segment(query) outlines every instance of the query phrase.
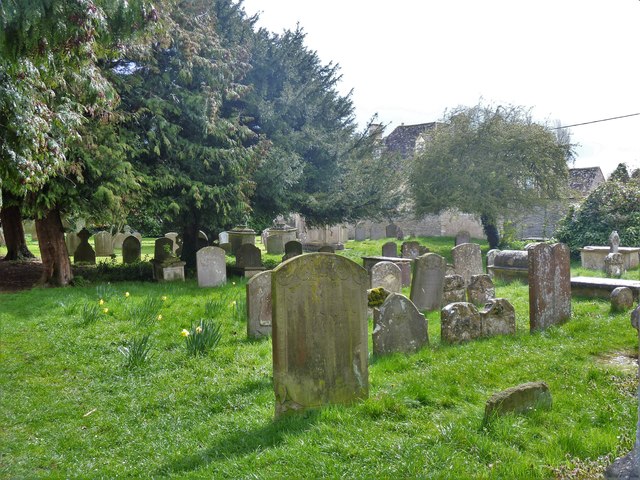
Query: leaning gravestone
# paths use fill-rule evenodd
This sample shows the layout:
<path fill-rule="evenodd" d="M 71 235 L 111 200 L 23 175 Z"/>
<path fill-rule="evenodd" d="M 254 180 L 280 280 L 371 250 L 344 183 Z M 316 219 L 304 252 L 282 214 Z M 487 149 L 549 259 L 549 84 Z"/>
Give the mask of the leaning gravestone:
<path fill-rule="evenodd" d="M 247 326 L 247 337 L 253 339 L 271 335 L 272 329 L 272 303 L 271 298 L 272 276 L 272 270 L 267 270 L 251 277 L 246 284 Z"/>
<path fill-rule="evenodd" d="M 455 246 L 457 246 L 466 243 L 470 243 L 471 241 L 471 236 L 469 232 L 467 231 L 461 231 L 456 234 L 455 241 Z"/>
<path fill-rule="evenodd" d="M 127 264 L 134 263 L 140 261 L 141 257 L 141 243 L 136 237 L 132 235 L 127 235 L 122 244 L 122 251 L 123 263 Z"/>
<path fill-rule="evenodd" d="M 480 275 L 473 275 L 467 288 L 467 301 L 477 306 L 485 305 L 489 300 L 495 298 L 495 288 L 490 276 L 486 274 Z"/>
<path fill-rule="evenodd" d="M 80 240 L 79 244 L 75 250 L 74 255 L 74 263 L 87 263 L 95 265 L 96 261 L 96 257 L 95 252 L 93 248 L 88 241 L 91 236 L 90 232 L 84 228 L 77 234 Z"/>
<path fill-rule="evenodd" d="M 402 276 L 400 267 L 392 262 L 383 261 L 375 264 L 371 267 L 370 274 L 371 283 L 370 288 L 384 287 L 387 291 L 394 293 L 400 293 L 402 289 Z"/>
<path fill-rule="evenodd" d="M 205 247 L 197 251 L 196 258 L 198 285 L 201 287 L 214 287 L 226 283 L 226 270 L 225 251 L 219 247 L 212 246 Z"/>
<path fill-rule="evenodd" d="M 398 257 L 398 251 L 397 244 L 394 242 L 388 242 L 382 245 L 382 256 L 385 257 L 391 257 L 395 258 Z"/>
<path fill-rule="evenodd" d="M 420 255 L 420 246 L 419 242 L 415 241 L 407 241 L 402 243 L 401 250 L 401 254 L 402 258 L 417 259 Z"/>
<path fill-rule="evenodd" d="M 284 247 L 285 249 L 285 254 L 282 259 L 283 262 L 289 259 L 303 254 L 303 250 L 301 242 L 293 240 L 286 243 Z"/>
<path fill-rule="evenodd" d="M 478 275 L 483 274 L 483 267 L 480 247 L 478 244 L 464 243 L 457 246 L 452 249 L 453 265 L 455 272 L 463 277 L 466 286 L 468 285 L 473 275 Z"/>
<path fill-rule="evenodd" d="M 384 355 L 398 352 L 407 353 L 415 352 L 428 343 L 428 334 L 427 321 L 424 316 L 409 299 L 399 293 L 391 293 L 380 307 L 374 310 L 373 351 L 374 355 Z"/>
<path fill-rule="evenodd" d="M 488 300 L 484 307 L 480 312 L 482 324 L 482 337 L 488 337 L 498 335 L 515 335 L 516 331 L 515 309 L 507 299 L 500 298 Z"/>
<path fill-rule="evenodd" d="M 367 271 L 356 263 L 342 256 L 314 253 L 296 257 L 279 265 L 272 273 L 272 312 L 273 378 L 276 402 L 275 408 L 276 416 L 292 411 L 298 411 L 327 404 L 349 404 L 368 397 L 367 286 L 369 282 Z"/>
<path fill-rule="evenodd" d="M 419 310 L 436 310 L 441 308 L 443 293 L 446 262 L 444 258 L 436 254 L 428 253 L 415 260 L 414 274 L 412 280 L 410 298 Z"/>
<path fill-rule="evenodd" d="M 105 231 L 101 231 L 94 235 L 95 253 L 97 257 L 110 257 L 113 253 L 113 237 L 109 232 Z"/>
<path fill-rule="evenodd" d="M 441 311 L 441 338 L 444 343 L 459 343 L 477 339 L 482 337 L 482 319 L 480 313 L 474 305 L 466 302 L 459 302 L 446 305 Z"/>
<path fill-rule="evenodd" d="M 460 275 L 455 274 L 451 275 L 446 275 L 444 281 L 442 304 L 441 306 L 445 306 L 451 303 L 462 302 L 466 301 L 466 292 L 464 280 Z"/>
<path fill-rule="evenodd" d="M 539 243 L 528 250 L 529 270 L 528 278 L 529 290 L 530 330 L 543 330 L 550 326 L 563 323 L 571 318 L 571 288 L 569 250 L 567 246 L 561 243 L 553 244 Z"/>
<path fill-rule="evenodd" d="M 79 238 L 77 233 L 73 232 L 70 232 L 65 235 L 65 240 L 67 251 L 70 256 L 75 254 L 75 251 L 81 242 L 80 238 Z"/>

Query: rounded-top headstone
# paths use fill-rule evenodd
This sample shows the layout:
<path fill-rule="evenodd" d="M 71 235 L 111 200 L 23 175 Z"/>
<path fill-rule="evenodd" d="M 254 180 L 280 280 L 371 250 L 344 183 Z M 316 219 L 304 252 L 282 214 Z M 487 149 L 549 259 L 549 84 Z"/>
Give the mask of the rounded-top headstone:
<path fill-rule="evenodd" d="M 631 289 L 627 287 L 617 287 L 612 291 L 610 295 L 611 307 L 612 310 L 617 312 L 624 311 L 631 309 L 633 306 L 634 301 L 633 297 L 633 293 Z"/>
<path fill-rule="evenodd" d="M 379 262 L 372 266 L 370 272 L 371 284 L 371 288 L 383 287 L 390 292 L 400 293 L 402 288 L 402 273 L 400 267 L 392 262 L 384 261 L 383 262 Z"/>
<path fill-rule="evenodd" d="M 226 268 L 225 251 L 221 248 L 213 246 L 208 246 L 197 251 L 196 258 L 198 285 L 201 287 L 214 287 L 226 283 Z"/>

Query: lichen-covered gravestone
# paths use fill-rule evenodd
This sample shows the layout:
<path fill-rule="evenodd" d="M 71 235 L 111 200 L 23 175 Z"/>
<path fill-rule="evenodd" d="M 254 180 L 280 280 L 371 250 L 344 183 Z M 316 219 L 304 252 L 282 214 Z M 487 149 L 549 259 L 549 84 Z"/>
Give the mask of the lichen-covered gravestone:
<path fill-rule="evenodd" d="M 495 298 L 495 287 L 489 275 L 485 274 L 473 275 L 467 288 L 467 301 L 477 306 L 485 305 L 489 300 Z"/>
<path fill-rule="evenodd" d="M 272 303 L 271 298 L 272 276 L 272 271 L 268 270 L 259 273 L 250 278 L 246 285 L 247 325 L 247 334 L 248 338 L 257 338 L 270 335 L 272 330 Z"/>
<path fill-rule="evenodd" d="M 444 343 L 459 343 L 477 339 L 482 337 L 482 321 L 480 313 L 474 305 L 466 302 L 457 302 L 445 306 L 441 311 L 441 338 Z"/>
<path fill-rule="evenodd" d="M 134 263 L 140 261 L 141 257 L 141 243 L 136 237 L 132 235 L 128 235 L 122 242 L 122 249 L 123 263 L 127 264 Z"/>
<path fill-rule="evenodd" d="M 94 237 L 95 251 L 96 257 L 109 257 L 114 253 L 113 248 L 113 239 L 112 234 L 106 231 L 102 231 L 97 233 Z"/>
<path fill-rule="evenodd" d="M 515 335 L 516 331 L 516 326 L 515 309 L 507 299 L 499 298 L 497 299 L 491 299 L 486 303 L 484 307 L 480 312 L 482 324 L 482 337 L 488 337 L 498 335 Z"/>
<path fill-rule="evenodd" d="M 96 264 L 96 257 L 95 252 L 93 248 L 88 241 L 91 236 L 90 232 L 86 229 L 83 228 L 77 235 L 80 240 L 79 244 L 76 248 L 74 252 L 74 263 L 83 263 Z"/>
<path fill-rule="evenodd" d="M 279 265 L 272 273 L 272 315 L 273 377 L 276 402 L 275 408 L 276 416 L 289 412 L 330 404 L 349 404 L 368 397 L 367 289 L 369 278 L 366 270 L 354 262 L 342 256 L 314 253 L 293 258 Z"/>
<path fill-rule="evenodd" d="M 407 241 L 402 243 L 401 250 L 401 254 L 402 258 L 417 259 L 420 255 L 420 246 L 419 242 L 415 241 Z"/>
<path fill-rule="evenodd" d="M 227 278 L 226 273 L 226 267 L 225 254 L 224 250 L 218 247 L 211 246 L 205 247 L 197 251 L 196 256 L 196 260 L 198 284 L 201 287 L 214 287 L 226 283 Z"/>
<path fill-rule="evenodd" d="M 468 285 L 473 275 L 478 275 L 483 274 L 483 267 L 480 247 L 478 244 L 468 243 L 464 243 L 457 246 L 452 249 L 453 265 L 456 274 L 461 275 L 465 281 L 465 285 Z"/>
<path fill-rule="evenodd" d="M 400 293 L 402 289 L 402 275 L 400 267 L 392 262 L 383 261 L 375 264 L 371 267 L 370 274 L 371 281 L 370 288 L 384 287 L 387 291 L 395 293 Z"/>
<path fill-rule="evenodd" d="M 384 355 L 398 352 L 409 353 L 415 352 L 428 343 L 428 334 L 427 321 L 410 300 L 401 294 L 391 293 L 380 307 L 374 310 L 373 351 L 375 355 Z"/>
<path fill-rule="evenodd" d="M 414 273 L 411 284 L 411 289 L 410 298 L 419 310 L 436 310 L 441 308 L 443 292 L 446 263 L 445 259 L 439 255 L 431 253 L 427 253 L 414 261 L 415 265 Z"/>
<path fill-rule="evenodd" d="M 382 256 L 387 257 L 394 257 L 392 258 L 398 257 L 398 251 L 397 244 L 394 242 L 388 242 L 382 245 Z"/>
<path fill-rule="evenodd" d="M 620 253 L 608 253 L 604 260 L 604 267 L 605 275 L 610 278 L 621 278 L 626 271 L 624 261 L 624 256 Z"/>
<path fill-rule="evenodd" d="M 553 244 L 539 243 L 528 250 L 529 270 L 528 274 L 529 294 L 530 326 L 531 331 L 546 329 L 550 326 L 564 323 L 571 318 L 571 287 L 569 250 L 567 246 L 561 243 Z"/>
<path fill-rule="evenodd" d="M 612 311 L 616 312 L 620 312 L 631 309 L 633 306 L 633 293 L 631 289 L 627 287 L 617 287 L 611 292 L 610 297 L 611 307 Z"/>
<path fill-rule="evenodd" d="M 452 303 L 463 302 L 466 300 L 466 291 L 464 281 L 461 275 L 454 274 L 452 275 L 445 275 L 442 302 L 441 306 L 445 306 Z"/>

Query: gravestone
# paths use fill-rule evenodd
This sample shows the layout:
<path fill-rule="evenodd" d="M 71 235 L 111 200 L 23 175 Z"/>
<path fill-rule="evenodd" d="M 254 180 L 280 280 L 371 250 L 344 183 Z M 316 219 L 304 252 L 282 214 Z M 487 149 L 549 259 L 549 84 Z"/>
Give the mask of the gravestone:
<path fill-rule="evenodd" d="M 420 246 L 419 242 L 415 241 L 407 241 L 402 243 L 401 250 L 401 258 L 416 259 L 420 256 Z"/>
<path fill-rule="evenodd" d="M 384 355 L 398 352 L 407 353 L 413 353 L 417 351 L 428 342 L 428 334 L 427 321 L 424 316 L 408 298 L 398 293 L 391 293 L 380 307 L 374 310 L 373 351 L 374 355 Z"/>
<path fill-rule="evenodd" d="M 174 243 L 172 239 L 167 237 L 163 237 L 155 240 L 154 251 L 154 258 L 152 261 L 154 279 L 158 281 L 164 281 L 185 280 L 184 271 L 184 267 L 185 263 L 175 256 L 173 252 Z"/>
<path fill-rule="evenodd" d="M 246 243 L 241 245 L 240 245 L 236 251 L 236 261 L 235 265 L 237 268 L 248 269 L 262 268 L 261 252 L 259 248 L 252 244 Z"/>
<path fill-rule="evenodd" d="M 453 265 L 456 274 L 461 275 L 465 281 L 465 285 L 468 285 L 473 275 L 478 275 L 483 274 L 483 267 L 480 247 L 478 244 L 468 243 L 464 243 L 457 246 L 452 249 Z"/>
<path fill-rule="evenodd" d="M 155 241 L 154 248 L 154 260 L 157 262 L 163 262 L 174 257 L 173 253 L 174 241 L 170 238 L 165 236 L 164 238 L 159 238 Z"/>
<path fill-rule="evenodd" d="M 488 337 L 498 335 L 515 335 L 516 331 L 516 325 L 515 310 L 511 303 L 506 299 L 501 298 L 497 299 L 494 298 L 487 301 L 484 307 L 480 312 L 482 325 L 482 337 Z"/>
<path fill-rule="evenodd" d="M 466 243 L 471 243 L 471 236 L 469 232 L 467 231 L 460 231 L 456 234 L 455 241 L 455 246 L 457 246 Z"/>
<path fill-rule="evenodd" d="M 318 250 L 318 252 L 323 253 L 335 253 L 335 249 L 333 246 L 329 245 L 322 245 Z"/>
<path fill-rule="evenodd" d="M 204 232 L 200 230 L 198 233 L 197 240 L 197 250 L 199 250 L 208 246 L 209 245 L 209 241 L 208 237 L 205 232 Z"/>
<path fill-rule="evenodd" d="M 467 288 L 467 301 L 477 306 L 485 305 L 489 300 L 495 298 L 495 287 L 489 275 L 485 274 L 473 275 Z"/>
<path fill-rule="evenodd" d="M 276 403 L 275 408 L 276 416 L 328 404 L 349 404 L 368 397 L 369 384 L 368 379 L 367 296 L 366 291 L 369 280 L 366 270 L 352 261 L 342 256 L 313 253 L 296 257 L 276 267 L 272 274 L 272 313 L 273 379 Z"/>
<path fill-rule="evenodd" d="M 370 271 L 370 277 L 371 281 L 370 288 L 384 287 L 387 291 L 395 293 L 401 293 L 402 287 L 401 269 L 395 263 L 383 261 L 373 265 Z"/>
<path fill-rule="evenodd" d="M 614 253 L 615 254 L 619 252 L 620 238 L 618 232 L 614 230 L 610 235 L 609 237 L 609 241 L 610 253 Z"/>
<path fill-rule="evenodd" d="M 486 256 L 487 260 L 487 267 L 488 271 L 487 273 L 491 274 L 490 270 L 489 272 L 489 267 L 494 265 L 495 258 L 496 256 L 500 251 L 499 249 L 492 249 L 488 251 Z"/>
<path fill-rule="evenodd" d="M 404 240 L 405 235 L 404 234 L 403 230 L 399 227 L 398 226 L 396 233 L 396 237 L 394 237 L 398 240 Z"/>
<path fill-rule="evenodd" d="M 179 248 L 178 241 L 179 234 L 176 232 L 170 232 L 163 235 L 167 238 L 171 239 L 173 243 L 172 246 L 172 252 L 176 255 Z"/>
<path fill-rule="evenodd" d="M 446 262 L 444 258 L 436 254 L 428 253 L 415 260 L 414 274 L 412 280 L 410 298 L 419 310 L 436 310 L 441 308 L 443 293 Z"/>
<path fill-rule="evenodd" d="M 446 275 L 444 279 L 443 294 L 442 302 L 441 306 L 445 306 L 452 303 L 463 302 L 466 300 L 466 290 L 463 277 L 454 273 L 453 275 Z"/>
<path fill-rule="evenodd" d="M 259 273 L 250 278 L 246 285 L 247 326 L 247 337 L 253 339 L 271 335 L 272 327 L 272 303 L 271 298 L 272 276 L 272 271 L 268 270 Z"/>
<path fill-rule="evenodd" d="M 75 250 L 76 250 L 81 241 L 76 232 L 70 232 L 65 235 L 65 240 L 67 251 L 70 256 L 75 254 Z"/>
<path fill-rule="evenodd" d="M 228 232 L 224 231 L 222 232 L 220 232 L 218 236 L 219 244 L 229 243 L 229 236 Z"/>
<path fill-rule="evenodd" d="M 122 249 L 123 247 L 123 243 L 128 234 L 122 233 L 116 233 L 113 237 L 112 244 L 114 249 Z"/>
<path fill-rule="evenodd" d="M 487 255 L 487 271 L 492 278 L 508 280 L 509 281 L 517 279 L 526 283 L 528 280 L 528 250 L 490 250 Z"/>
<path fill-rule="evenodd" d="M 74 263 L 80 263 L 80 262 L 92 264 L 96 264 L 96 257 L 95 252 L 93 248 L 88 241 L 91 236 L 90 232 L 84 228 L 77 234 L 80 242 L 74 252 Z"/>
<path fill-rule="evenodd" d="M 245 225 L 240 225 L 235 227 L 228 232 L 228 240 L 231 245 L 232 253 L 235 255 L 240 246 L 246 244 L 255 245 L 255 240 L 256 232 L 252 229 Z"/>
<path fill-rule="evenodd" d="M 285 247 L 285 254 L 282 259 L 282 261 L 285 261 L 296 256 L 302 255 L 303 249 L 301 242 L 294 240 L 286 243 L 284 247 Z"/>
<path fill-rule="evenodd" d="M 608 253 L 604 260 L 604 267 L 605 275 L 610 278 L 621 278 L 625 271 L 624 259 L 622 253 Z"/>
<path fill-rule="evenodd" d="M 201 249 L 196 252 L 197 279 L 199 287 L 214 287 L 220 285 L 225 284 L 227 279 L 226 272 L 226 268 L 225 253 L 223 249 L 213 246 L 209 246 Z"/>
<path fill-rule="evenodd" d="M 387 257 L 398 257 L 398 251 L 397 244 L 394 242 L 388 242 L 382 245 L 382 256 Z"/>
<path fill-rule="evenodd" d="M 355 228 L 354 239 L 357 241 L 363 241 L 367 239 L 368 234 L 368 230 L 365 226 L 364 224 L 357 224 Z"/>
<path fill-rule="evenodd" d="M 399 228 L 398 227 L 398 226 L 392 223 L 392 224 L 387 225 L 385 228 L 385 236 L 389 238 L 397 238 Z"/>
<path fill-rule="evenodd" d="M 373 240 L 379 240 L 385 238 L 386 230 L 385 232 L 385 227 L 379 224 L 374 224 L 371 226 L 370 239 Z"/>
<path fill-rule="evenodd" d="M 123 263 L 127 264 L 134 263 L 140 261 L 141 257 L 141 243 L 136 237 L 132 235 L 127 235 L 122 244 L 122 251 Z"/>
<path fill-rule="evenodd" d="M 94 235 L 95 253 L 97 257 L 110 257 L 113 253 L 113 237 L 109 232 L 105 231 L 101 231 Z"/>
<path fill-rule="evenodd" d="M 441 311 L 441 338 L 442 342 L 451 344 L 464 342 L 480 338 L 482 337 L 482 319 L 478 310 L 473 304 L 465 302 L 457 302 L 445 306 Z"/>
<path fill-rule="evenodd" d="M 552 398 L 548 386 L 543 382 L 531 382 L 519 385 L 494 394 L 487 402 L 485 407 L 484 422 L 488 421 L 497 416 L 501 416 L 510 413 L 524 413 L 530 410 L 540 408 L 549 410 L 552 406 Z"/>
<path fill-rule="evenodd" d="M 633 293 L 631 289 L 627 287 L 617 287 L 612 291 L 610 296 L 611 308 L 614 312 L 619 312 L 631 309 L 633 307 L 634 301 Z"/>
<path fill-rule="evenodd" d="M 569 250 L 567 246 L 561 243 L 553 244 L 540 243 L 528 250 L 529 270 L 528 280 L 529 286 L 530 331 L 543 330 L 550 326 L 563 323 L 571 318 L 571 287 Z"/>

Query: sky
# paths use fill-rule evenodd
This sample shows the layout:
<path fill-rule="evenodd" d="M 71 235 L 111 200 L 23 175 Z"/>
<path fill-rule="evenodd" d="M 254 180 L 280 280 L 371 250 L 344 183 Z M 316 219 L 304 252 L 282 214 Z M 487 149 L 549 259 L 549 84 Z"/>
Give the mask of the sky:
<path fill-rule="evenodd" d="M 481 102 L 497 105 L 506 104 L 528 107 L 536 121 L 569 125 L 640 113 L 640 0 L 538 0 L 534 1 L 497 0 L 243 0 L 247 14 L 261 13 L 258 25 L 276 33 L 300 25 L 306 33 L 306 45 L 317 52 L 323 63 L 339 63 L 342 80 L 338 87 L 342 95 L 352 91 L 357 123 L 363 129 L 375 113 L 378 122 L 386 125 L 386 135 L 398 126 L 441 120 L 445 111 L 462 105 L 472 106 Z M 600 166 L 607 177 L 621 161 L 631 169 L 640 167 L 640 114 L 631 117 L 570 128 L 573 142 L 577 144 L 574 168 Z"/>

